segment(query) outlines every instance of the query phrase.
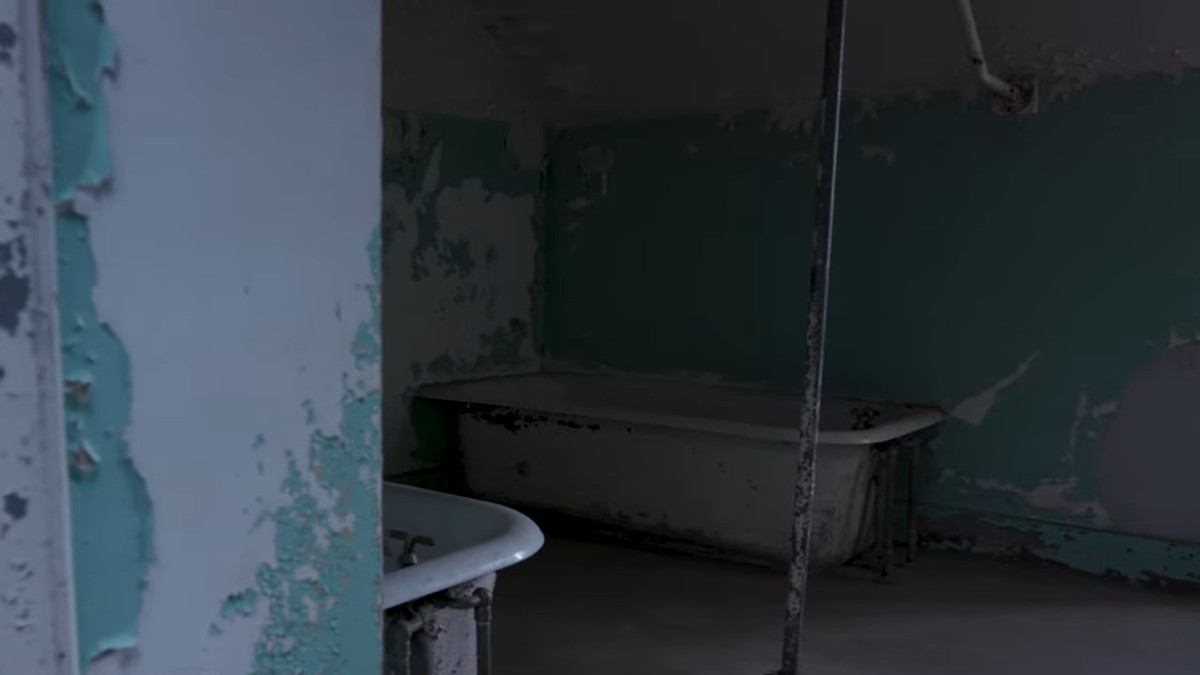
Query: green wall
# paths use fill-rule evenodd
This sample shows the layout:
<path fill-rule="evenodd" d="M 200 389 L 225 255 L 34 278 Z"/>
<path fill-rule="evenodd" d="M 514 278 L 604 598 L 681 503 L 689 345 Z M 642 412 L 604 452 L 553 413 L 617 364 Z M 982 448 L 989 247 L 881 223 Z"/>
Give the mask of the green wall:
<path fill-rule="evenodd" d="M 943 427 L 935 450 L 925 463 L 925 518 L 944 544 L 1030 554 L 1097 572 L 1135 577 L 1200 580 L 1194 546 L 1144 537 L 1156 534 L 1200 542 L 1200 525 L 1164 526 L 1163 520 L 1200 522 L 1200 502 L 1182 476 L 1200 469 L 1200 423 L 1183 422 L 1165 444 L 1142 448 L 1127 432 L 1104 446 L 1105 432 L 1127 410 L 1157 410 L 1153 386 L 1137 400 L 1121 400 L 1131 378 L 1152 371 L 1200 382 L 1191 338 L 1200 330 L 1200 194 L 1190 187 L 1200 159 L 1200 76 L 1174 81 L 1156 78 L 1104 83 L 1063 100 L 1045 102 L 1037 115 L 1008 119 L 954 97 L 899 103 L 858 120 L 850 110 L 842 139 L 825 386 L 830 393 L 941 405 L 949 411 L 996 386 L 993 404 L 964 408 Z M 716 375 L 725 380 L 791 387 L 801 379 L 809 233 L 814 195 L 814 138 L 769 127 L 767 114 L 747 114 L 727 123 L 708 117 L 633 122 L 567 130 L 554 146 L 544 241 L 544 349 L 549 363 L 664 374 Z M 1157 421 L 1141 413 L 1121 428 Z"/>

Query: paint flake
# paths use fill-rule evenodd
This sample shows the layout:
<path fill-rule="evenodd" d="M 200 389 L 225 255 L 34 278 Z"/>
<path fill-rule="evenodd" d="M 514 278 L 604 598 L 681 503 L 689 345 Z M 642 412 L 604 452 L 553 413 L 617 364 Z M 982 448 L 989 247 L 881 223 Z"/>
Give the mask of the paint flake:
<path fill-rule="evenodd" d="M 1021 363 L 1014 372 L 1003 378 L 993 386 L 977 394 L 962 401 L 954 407 L 950 416 L 976 426 L 981 425 L 997 401 L 1000 394 L 1025 376 L 1033 363 L 1040 355 L 1040 351 L 1032 354 Z"/>

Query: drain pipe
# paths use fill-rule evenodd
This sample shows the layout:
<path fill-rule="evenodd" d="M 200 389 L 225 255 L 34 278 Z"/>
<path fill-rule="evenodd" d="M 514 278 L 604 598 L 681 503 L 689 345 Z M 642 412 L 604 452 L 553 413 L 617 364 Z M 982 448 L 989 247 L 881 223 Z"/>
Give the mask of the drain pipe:
<path fill-rule="evenodd" d="M 390 653 L 389 672 L 393 675 L 412 675 L 412 660 L 413 646 L 416 636 L 424 634 L 424 622 L 417 612 L 405 607 L 396 612 L 394 616 L 389 619 L 387 631 L 388 644 L 392 646 Z"/>
<path fill-rule="evenodd" d="M 471 596 L 463 597 L 454 597 L 448 596 L 435 601 L 436 606 L 457 609 L 473 609 L 476 628 L 476 651 L 477 675 L 491 675 L 492 669 L 491 638 L 491 630 L 493 599 L 491 591 L 484 587 L 477 587 Z"/>
<path fill-rule="evenodd" d="M 1026 87 L 1008 82 L 992 74 L 987 65 L 981 40 L 978 33 L 971 0 L 957 0 L 963 34 L 968 50 L 970 59 L 978 80 L 982 85 L 1005 103 L 1009 112 L 1027 112 L 1032 102 L 1034 87 Z"/>
<path fill-rule="evenodd" d="M 477 653 L 477 675 L 491 675 L 492 658 L 491 651 L 491 627 L 493 599 L 489 590 L 481 587 L 475 590 L 475 597 L 479 599 L 475 610 Z"/>
<path fill-rule="evenodd" d="M 804 349 L 805 369 L 802 387 L 799 425 L 799 441 L 793 499 L 791 546 L 780 675 L 800 675 L 803 651 L 804 610 L 806 601 L 817 442 L 820 416 L 820 404 L 830 263 L 834 217 L 834 204 L 842 91 L 844 44 L 847 0 L 827 0 L 823 83 L 815 217 L 813 221 L 806 334 Z"/>

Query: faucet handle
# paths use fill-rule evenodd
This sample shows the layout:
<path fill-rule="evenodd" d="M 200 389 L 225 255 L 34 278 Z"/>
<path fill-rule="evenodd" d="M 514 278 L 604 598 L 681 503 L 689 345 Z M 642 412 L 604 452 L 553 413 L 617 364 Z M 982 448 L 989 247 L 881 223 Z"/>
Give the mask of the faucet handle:
<path fill-rule="evenodd" d="M 420 545 L 433 546 L 435 543 L 434 538 L 422 536 L 414 536 L 409 538 L 406 546 L 400 558 L 400 565 L 403 567 L 411 566 L 418 563 L 418 559 L 415 553 L 415 546 Z"/>
<path fill-rule="evenodd" d="M 408 542 L 405 548 L 405 555 L 409 555 L 413 553 L 417 545 L 434 546 L 436 542 L 432 537 L 422 536 L 417 535 L 408 539 Z"/>

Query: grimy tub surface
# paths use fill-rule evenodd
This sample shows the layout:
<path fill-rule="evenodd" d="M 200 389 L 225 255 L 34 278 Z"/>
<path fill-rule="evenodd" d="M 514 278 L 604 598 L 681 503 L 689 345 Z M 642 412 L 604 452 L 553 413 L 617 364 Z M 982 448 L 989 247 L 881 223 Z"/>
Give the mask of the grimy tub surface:
<path fill-rule="evenodd" d="M 468 488 L 481 496 L 760 557 L 782 559 L 787 556 L 800 401 L 798 395 L 775 391 L 619 375 L 538 373 L 429 386 L 418 390 L 418 397 L 455 404 Z M 855 553 L 861 538 L 872 466 L 872 447 L 930 427 L 943 419 L 941 411 L 926 407 L 828 398 L 822 403 L 811 558 L 813 566 L 839 565 Z"/>

